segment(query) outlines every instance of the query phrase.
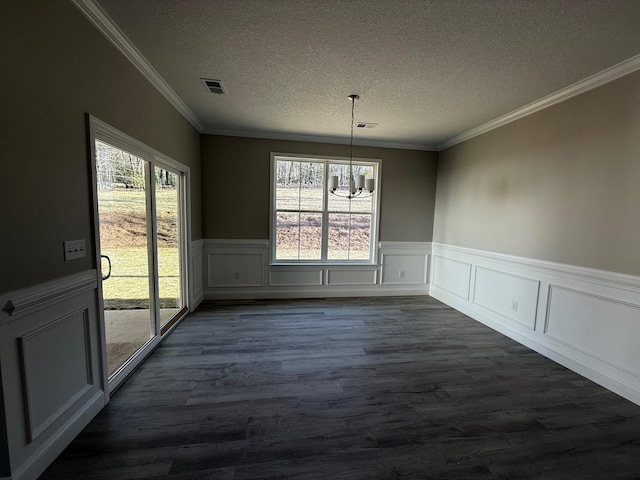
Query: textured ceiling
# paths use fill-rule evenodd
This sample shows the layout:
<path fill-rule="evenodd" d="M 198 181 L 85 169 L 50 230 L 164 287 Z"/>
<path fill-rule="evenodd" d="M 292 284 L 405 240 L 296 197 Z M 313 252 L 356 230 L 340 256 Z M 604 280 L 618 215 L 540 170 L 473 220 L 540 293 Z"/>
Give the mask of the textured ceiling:
<path fill-rule="evenodd" d="M 356 105 L 356 121 L 379 123 L 376 129 L 357 129 L 358 139 L 420 146 L 437 145 L 455 136 L 519 108 L 640 53 L 640 0 L 601 0 L 267 0 L 97 0 L 101 6 L 210 132 L 273 136 L 349 137 L 350 113 L 349 94 L 356 93 L 362 98 Z M 208 94 L 199 78 L 221 79 L 228 95 Z"/>

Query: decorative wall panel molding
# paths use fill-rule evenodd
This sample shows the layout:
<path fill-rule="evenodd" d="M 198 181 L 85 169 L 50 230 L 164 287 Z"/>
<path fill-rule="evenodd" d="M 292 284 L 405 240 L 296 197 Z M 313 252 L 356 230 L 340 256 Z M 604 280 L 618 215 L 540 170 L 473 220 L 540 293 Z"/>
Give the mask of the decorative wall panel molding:
<path fill-rule="evenodd" d="M 282 264 L 272 265 L 268 263 L 270 245 L 268 240 L 203 240 L 204 274 L 207 281 L 204 294 L 207 299 L 264 298 L 289 298 L 339 296 L 422 295 L 428 294 L 427 272 L 430 244 L 426 242 L 379 242 L 378 254 L 379 262 L 375 264 Z M 383 271 L 387 274 L 386 281 L 382 280 Z"/>
<path fill-rule="evenodd" d="M 273 267 L 268 270 L 269 276 L 269 286 L 276 287 L 311 286 L 323 286 L 323 269 L 319 267 L 312 268 L 306 267 Z"/>
<path fill-rule="evenodd" d="M 96 271 L 91 270 L 3 295 L 3 300 L 18 299 L 19 309 L 11 316 L 6 312 L 1 312 L 0 333 L 0 357 L 12 478 L 37 478 L 99 411 L 108 400 L 104 386 L 98 310 Z"/>
<path fill-rule="evenodd" d="M 637 346 L 637 340 L 640 336 L 640 277 L 621 274 L 434 243 L 432 249 L 430 295 L 542 354 L 640 405 L 640 350 Z M 467 285 L 469 286 L 470 300 L 461 295 Z"/>
<path fill-rule="evenodd" d="M 549 337 L 564 344 L 569 347 L 592 356 L 640 379 L 640 368 L 638 339 L 640 339 L 640 305 L 552 284 L 549 287 L 549 298 L 544 333 Z"/>
<path fill-rule="evenodd" d="M 495 313 L 521 323 L 533 331 L 535 327 L 540 281 L 484 267 L 479 266 L 475 268 L 473 303 L 488 309 Z"/>
<path fill-rule="evenodd" d="M 431 280 L 437 287 L 442 289 L 465 300 L 469 299 L 471 275 L 471 263 L 466 262 L 434 254 L 432 257 L 432 269 Z"/>
<path fill-rule="evenodd" d="M 378 269 L 366 268 L 358 269 L 355 267 L 344 269 L 337 268 L 328 268 L 326 271 L 326 285 L 333 286 L 373 285 L 377 284 Z"/>
<path fill-rule="evenodd" d="M 428 284 L 428 268 L 429 256 L 431 245 L 427 242 L 379 242 L 379 251 L 381 270 L 381 284 L 386 285 L 405 285 Z"/>
<path fill-rule="evenodd" d="M 93 382 L 91 351 L 90 344 L 88 307 L 67 315 L 23 335 L 18 338 L 20 355 L 23 371 L 23 390 L 25 394 L 29 442 L 31 442 L 56 420 L 90 389 Z M 59 355 L 59 345 L 65 345 L 64 355 Z"/>

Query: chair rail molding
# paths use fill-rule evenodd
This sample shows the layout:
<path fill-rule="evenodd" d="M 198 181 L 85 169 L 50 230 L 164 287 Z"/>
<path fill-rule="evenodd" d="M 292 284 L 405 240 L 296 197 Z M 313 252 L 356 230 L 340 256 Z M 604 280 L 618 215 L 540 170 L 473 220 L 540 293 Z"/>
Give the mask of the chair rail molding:
<path fill-rule="evenodd" d="M 48 282 L 6 293 L 0 295 L 0 304 L 2 311 L 0 318 L 0 324 L 12 321 L 41 309 L 48 308 L 54 304 L 81 293 L 97 288 L 97 271 L 92 269 L 56 279 Z"/>

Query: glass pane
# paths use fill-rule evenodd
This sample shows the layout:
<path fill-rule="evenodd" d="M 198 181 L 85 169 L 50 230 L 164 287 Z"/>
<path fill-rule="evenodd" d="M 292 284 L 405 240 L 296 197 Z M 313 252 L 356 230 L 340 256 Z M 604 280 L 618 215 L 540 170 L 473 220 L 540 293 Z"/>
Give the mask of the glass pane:
<path fill-rule="evenodd" d="M 156 204 L 157 238 L 158 254 L 158 275 L 161 325 L 163 325 L 182 308 L 180 275 L 181 271 L 180 264 L 180 242 L 178 213 L 179 209 L 179 176 L 162 168 L 155 167 Z"/>
<path fill-rule="evenodd" d="M 368 260 L 370 256 L 371 220 L 371 215 L 365 214 L 329 214 L 328 245 L 328 260 Z"/>
<path fill-rule="evenodd" d="M 322 215 L 313 213 L 301 213 L 300 236 L 300 260 L 321 260 L 322 240 Z"/>
<path fill-rule="evenodd" d="M 329 214 L 328 237 L 328 260 L 347 260 L 349 257 L 349 247 L 350 223 L 348 214 Z"/>
<path fill-rule="evenodd" d="M 155 334 L 153 316 L 150 307 L 149 248 L 147 234 L 148 225 L 146 193 L 147 162 L 109 145 L 96 141 L 96 163 L 101 256 L 103 276 L 109 272 L 109 261 L 111 265 L 111 276 L 102 283 L 103 289 L 108 371 L 110 377 Z"/>
<path fill-rule="evenodd" d="M 349 165 L 339 164 L 329 164 L 329 176 L 337 175 L 339 180 L 339 186 L 336 192 L 337 195 L 328 194 L 328 211 L 345 212 L 349 212 L 350 202 L 345 196 L 348 195 L 349 175 Z"/>
<path fill-rule="evenodd" d="M 323 211 L 324 181 L 324 163 L 318 163 L 302 162 L 300 168 L 301 173 L 300 192 L 300 210 L 313 211 Z"/>
<path fill-rule="evenodd" d="M 353 214 L 351 217 L 351 221 L 350 225 L 351 229 L 349 259 L 351 260 L 368 260 L 370 256 L 371 224 L 371 215 L 363 214 Z"/>
<path fill-rule="evenodd" d="M 299 200 L 300 162 L 296 161 L 286 161 L 278 160 L 276 163 L 276 210 L 298 210 L 300 204 Z"/>
<path fill-rule="evenodd" d="M 339 196 L 329 194 L 328 201 L 328 210 L 338 212 L 349 212 L 372 213 L 373 197 L 366 192 L 363 192 L 363 197 L 356 197 L 350 200 L 343 197 L 348 194 L 349 176 L 349 164 L 329 164 L 329 175 L 337 175 L 339 178 L 339 187 L 337 192 Z M 358 175 L 364 175 L 365 179 L 370 178 L 374 178 L 374 167 L 370 165 L 353 165 L 353 172 L 354 178 Z"/>
<path fill-rule="evenodd" d="M 276 260 L 282 260 L 299 259 L 300 234 L 300 213 L 286 213 L 278 212 L 276 216 Z"/>

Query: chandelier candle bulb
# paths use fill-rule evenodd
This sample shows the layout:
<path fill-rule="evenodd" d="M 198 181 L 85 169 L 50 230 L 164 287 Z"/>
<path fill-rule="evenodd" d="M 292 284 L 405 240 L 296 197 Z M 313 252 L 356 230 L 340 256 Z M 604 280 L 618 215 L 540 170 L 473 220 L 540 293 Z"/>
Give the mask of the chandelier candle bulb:
<path fill-rule="evenodd" d="M 365 185 L 365 189 L 370 192 L 373 192 L 375 188 L 375 183 L 374 179 L 370 178 L 371 179 L 366 179 Z"/>
<path fill-rule="evenodd" d="M 329 179 L 329 188 L 330 190 L 334 190 L 338 188 L 338 176 L 336 175 L 331 175 Z"/>
<path fill-rule="evenodd" d="M 355 184 L 356 188 L 360 190 L 364 188 L 365 186 L 365 179 L 364 175 L 357 175 L 355 179 Z"/>

